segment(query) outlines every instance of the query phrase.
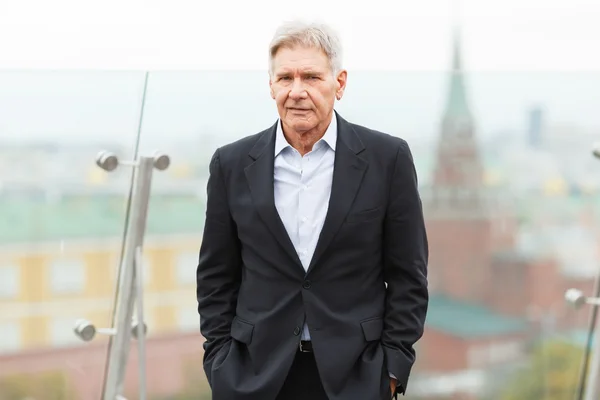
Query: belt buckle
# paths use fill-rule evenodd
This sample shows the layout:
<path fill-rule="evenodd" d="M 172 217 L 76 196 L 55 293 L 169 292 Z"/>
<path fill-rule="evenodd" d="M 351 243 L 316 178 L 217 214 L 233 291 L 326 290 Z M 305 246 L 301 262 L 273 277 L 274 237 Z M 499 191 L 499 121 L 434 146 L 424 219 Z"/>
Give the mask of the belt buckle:
<path fill-rule="evenodd" d="M 299 348 L 300 352 L 305 353 L 310 353 L 310 350 L 305 350 L 302 343 L 302 339 L 299 344 Z"/>

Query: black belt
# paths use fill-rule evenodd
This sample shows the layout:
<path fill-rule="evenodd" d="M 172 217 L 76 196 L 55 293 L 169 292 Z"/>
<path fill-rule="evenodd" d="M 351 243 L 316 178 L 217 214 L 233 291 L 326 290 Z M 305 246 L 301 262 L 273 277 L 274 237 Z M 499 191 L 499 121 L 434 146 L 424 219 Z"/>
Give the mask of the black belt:
<path fill-rule="evenodd" d="M 299 351 L 303 353 L 312 353 L 313 351 L 312 342 L 310 341 L 305 341 L 301 340 L 299 344 Z"/>

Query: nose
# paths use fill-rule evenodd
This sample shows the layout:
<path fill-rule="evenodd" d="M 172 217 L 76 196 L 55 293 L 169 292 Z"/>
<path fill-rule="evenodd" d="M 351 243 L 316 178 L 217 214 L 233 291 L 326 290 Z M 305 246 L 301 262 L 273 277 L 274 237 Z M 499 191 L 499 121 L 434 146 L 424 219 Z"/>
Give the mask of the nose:
<path fill-rule="evenodd" d="M 305 89 L 301 79 L 295 79 L 290 90 L 289 97 L 294 100 L 299 100 L 307 97 L 307 93 Z"/>

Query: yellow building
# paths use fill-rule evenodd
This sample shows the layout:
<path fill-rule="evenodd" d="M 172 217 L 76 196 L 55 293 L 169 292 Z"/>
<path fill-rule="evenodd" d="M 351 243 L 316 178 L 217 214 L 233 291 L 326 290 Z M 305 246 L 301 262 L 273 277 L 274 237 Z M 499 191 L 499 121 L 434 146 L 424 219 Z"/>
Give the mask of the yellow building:
<path fill-rule="evenodd" d="M 546 180 L 543 187 L 545 194 L 549 196 L 565 196 L 568 192 L 568 186 L 566 181 L 561 177 L 554 177 L 554 178 Z"/>
<path fill-rule="evenodd" d="M 34 199 L 0 200 L 10 213 L 9 221 L 0 220 L 0 354 L 16 352 L 35 348 L 69 346 L 83 344 L 73 333 L 74 322 L 79 318 L 89 319 L 98 327 L 110 327 L 124 219 L 124 198 L 79 198 L 72 197 L 50 202 Z M 195 276 L 203 219 L 203 204 L 199 198 L 171 198 L 162 196 L 151 201 L 144 252 L 145 319 L 151 336 L 176 331 L 199 331 L 199 318 L 196 310 L 195 289 Z"/>

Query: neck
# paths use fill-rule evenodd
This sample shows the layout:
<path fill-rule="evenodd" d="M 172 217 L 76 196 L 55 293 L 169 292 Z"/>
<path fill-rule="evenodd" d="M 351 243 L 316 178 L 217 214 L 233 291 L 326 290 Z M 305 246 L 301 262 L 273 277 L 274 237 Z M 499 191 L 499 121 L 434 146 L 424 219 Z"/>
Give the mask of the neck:
<path fill-rule="evenodd" d="M 307 131 L 297 131 L 283 123 L 282 126 L 283 133 L 288 143 L 294 148 L 303 156 L 312 150 L 314 144 L 324 136 L 331 122 L 333 113 L 329 118 L 313 128 Z"/>

